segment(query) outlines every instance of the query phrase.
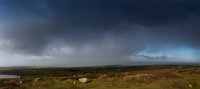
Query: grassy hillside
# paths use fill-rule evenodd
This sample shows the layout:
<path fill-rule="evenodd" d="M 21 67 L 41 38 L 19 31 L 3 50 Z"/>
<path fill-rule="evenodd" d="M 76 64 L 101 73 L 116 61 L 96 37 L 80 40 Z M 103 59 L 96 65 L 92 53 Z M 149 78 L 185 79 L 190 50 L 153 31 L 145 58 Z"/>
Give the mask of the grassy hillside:
<path fill-rule="evenodd" d="M 0 89 L 200 89 L 200 67 L 196 66 L 152 66 L 130 67 L 118 67 L 114 66 L 116 67 L 96 67 L 74 68 L 22 68 L 16 69 L 2 70 L 1 73 L 20 74 L 21 74 L 23 78 L 17 79 L 1 79 L 0 82 Z M 80 83 L 77 79 L 85 77 L 91 80 L 90 82 L 86 83 Z"/>

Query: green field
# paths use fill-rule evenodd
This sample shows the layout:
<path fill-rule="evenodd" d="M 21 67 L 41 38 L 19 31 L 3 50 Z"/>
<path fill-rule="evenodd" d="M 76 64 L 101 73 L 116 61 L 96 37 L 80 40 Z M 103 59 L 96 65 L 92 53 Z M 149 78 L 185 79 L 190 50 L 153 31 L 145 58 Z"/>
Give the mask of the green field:
<path fill-rule="evenodd" d="M 200 67 L 198 66 L 140 66 L 124 67 L 111 66 L 107 67 L 98 67 L 66 68 L 11 68 L 1 68 L 0 71 L 3 74 L 16 74 L 21 75 L 21 78 L 17 79 L 0 79 L 0 89 L 200 89 Z M 81 83 L 77 80 L 80 78 L 87 78 L 91 81 L 87 83 Z"/>

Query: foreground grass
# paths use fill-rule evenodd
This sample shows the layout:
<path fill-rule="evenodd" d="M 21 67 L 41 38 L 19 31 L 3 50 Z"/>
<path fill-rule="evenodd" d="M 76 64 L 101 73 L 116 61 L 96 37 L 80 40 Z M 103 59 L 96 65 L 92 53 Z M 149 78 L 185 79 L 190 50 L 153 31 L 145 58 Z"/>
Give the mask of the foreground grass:
<path fill-rule="evenodd" d="M 184 67 L 170 66 L 164 66 L 160 67 L 156 66 L 154 67 L 148 66 L 150 67 L 134 67 L 112 68 L 81 68 L 69 69 L 57 68 L 59 69 L 52 68 L 44 69 L 46 68 L 38 69 L 24 69 L 20 70 L 24 75 L 22 78 L 18 79 L 1 79 L 0 84 L 0 89 L 200 89 L 200 69 L 199 67 L 189 66 Z M 88 78 L 93 81 L 87 83 L 80 83 L 77 79 L 84 77 Z"/>

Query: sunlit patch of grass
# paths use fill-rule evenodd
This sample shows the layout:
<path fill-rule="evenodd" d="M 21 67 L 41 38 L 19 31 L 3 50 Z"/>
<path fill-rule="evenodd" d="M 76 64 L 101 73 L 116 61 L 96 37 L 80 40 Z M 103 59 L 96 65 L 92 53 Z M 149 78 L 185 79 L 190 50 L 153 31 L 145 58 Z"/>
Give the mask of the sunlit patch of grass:
<path fill-rule="evenodd" d="M 200 81 L 200 76 L 192 75 L 184 75 L 183 78 L 181 78 L 175 79 L 171 78 L 164 80 L 160 81 L 160 86 L 163 88 L 165 88 L 168 89 L 166 88 L 171 89 L 190 89 L 188 88 L 196 89 L 200 89 L 200 83 L 199 79 Z"/>

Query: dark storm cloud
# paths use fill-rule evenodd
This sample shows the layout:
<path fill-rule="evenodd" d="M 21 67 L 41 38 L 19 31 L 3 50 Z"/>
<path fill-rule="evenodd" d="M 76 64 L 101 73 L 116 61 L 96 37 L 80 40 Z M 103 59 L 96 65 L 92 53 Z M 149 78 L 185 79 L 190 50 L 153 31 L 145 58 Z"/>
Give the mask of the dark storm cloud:
<path fill-rule="evenodd" d="M 181 45 L 199 49 L 200 42 L 198 40 L 200 32 L 199 27 L 200 29 L 200 1 L 196 0 L 121 0 L 41 0 L 1 0 L 0 3 L 0 19 L 2 19 L 1 23 L 4 23 L 2 31 L 2 39 L 11 41 L 12 47 L 7 47 L 5 48 L 11 51 L 29 55 L 45 55 L 47 54 L 52 56 L 54 52 L 60 51 L 66 53 L 74 53 L 69 55 L 70 57 L 65 54 L 58 58 L 64 60 L 69 59 L 78 60 L 82 59 L 90 61 L 97 61 L 95 62 L 105 61 L 101 64 L 110 63 L 114 60 L 121 61 L 128 61 L 123 57 L 126 57 L 145 49 L 147 47 L 159 47 L 166 44 L 175 45 Z M 167 56 L 165 57 L 154 57 L 153 59 L 161 59 L 166 60 Z M 141 55 L 143 58 L 152 59 L 151 56 Z M 65 52 L 61 50 L 65 48 Z M 48 54 L 48 51 L 53 52 Z M 88 53 L 87 50 L 91 50 Z"/>

